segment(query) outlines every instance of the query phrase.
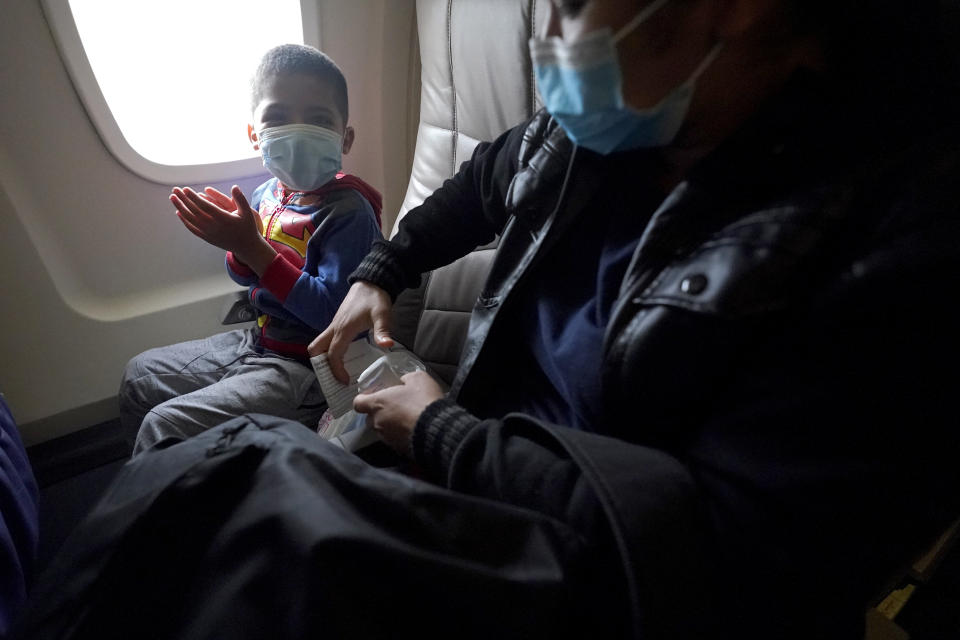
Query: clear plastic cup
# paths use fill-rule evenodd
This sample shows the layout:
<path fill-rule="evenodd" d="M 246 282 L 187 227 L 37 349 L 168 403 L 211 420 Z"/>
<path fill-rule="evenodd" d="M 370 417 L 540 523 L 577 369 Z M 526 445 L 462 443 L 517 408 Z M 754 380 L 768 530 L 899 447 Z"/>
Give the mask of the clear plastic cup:
<path fill-rule="evenodd" d="M 425 364 L 406 351 L 389 352 L 375 361 L 358 376 L 357 388 L 359 394 L 372 393 L 391 386 L 402 384 L 402 376 L 418 370 L 426 370 Z"/>

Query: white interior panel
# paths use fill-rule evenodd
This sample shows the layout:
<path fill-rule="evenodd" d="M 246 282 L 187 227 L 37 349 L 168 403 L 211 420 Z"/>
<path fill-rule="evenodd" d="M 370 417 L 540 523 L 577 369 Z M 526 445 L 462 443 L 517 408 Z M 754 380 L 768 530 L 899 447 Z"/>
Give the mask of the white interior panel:
<path fill-rule="evenodd" d="M 456 25 L 483 24 L 485 37 L 457 37 L 452 39 L 450 63 L 455 81 L 457 122 L 460 135 L 467 135 L 476 141 L 487 140 L 493 135 L 504 130 L 504 122 L 509 127 L 518 124 L 533 111 L 533 82 L 527 34 L 522 31 L 517 32 L 517 25 L 529 24 L 531 10 L 535 10 L 536 3 L 513 0 L 486 0 L 482 2 L 454 2 L 451 6 L 451 22 Z M 489 37 L 496 37 L 498 46 L 490 47 Z M 470 156 L 457 158 L 458 165 Z"/>
<path fill-rule="evenodd" d="M 238 289 L 224 274 L 223 252 L 207 245 L 183 229 L 168 201 L 170 186 L 147 181 L 121 165 L 104 145 L 72 83 L 38 2 L 7 2 L 0 25 L 0 205 L 2 312 L 0 323 L 0 385 L 29 445 L 115 416 L 114 398 L 125 361 L 146 348 L 211 334 L 222 329 L 217 320 L 226 293 Z M 357 129 L 357 143 L 344 161 L 345 169 L 365 179 L 384 193 L 384 225 L 390 225 L 401 203 L 408 178 L 414 134 L 410 126 L 418 95 L 413 0 L 318 0 L 315 15 L 319 16 L 324 48 L 344 70 L 350 88 L 351 124 Z M 237 182 L 248 194 L 266 175 L 230 180 L 212 185 L 224 190 Z M 182 100 L 181 91 L 158 85 L 156 100 Z"/>

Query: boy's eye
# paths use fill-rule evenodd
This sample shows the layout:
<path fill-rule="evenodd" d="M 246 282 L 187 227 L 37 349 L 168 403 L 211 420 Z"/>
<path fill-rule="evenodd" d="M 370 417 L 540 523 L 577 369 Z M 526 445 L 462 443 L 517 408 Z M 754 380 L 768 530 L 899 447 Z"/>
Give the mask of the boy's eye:
<path fill-rule="evenodd" d="M 314 125 L 321 126 L 326 126 L 332 124 L 332 116 L 325 110 L 323 111 L 315 111 L 304 114 L 307 122 Z"/>
<path fill-rule="evenodd" d="M 266 127 L 280 126 L 289 123 L 289 116 L 285 109 L 273 105 L 264 110 L 264 111 L 260 117 L 262 126 Z"/>

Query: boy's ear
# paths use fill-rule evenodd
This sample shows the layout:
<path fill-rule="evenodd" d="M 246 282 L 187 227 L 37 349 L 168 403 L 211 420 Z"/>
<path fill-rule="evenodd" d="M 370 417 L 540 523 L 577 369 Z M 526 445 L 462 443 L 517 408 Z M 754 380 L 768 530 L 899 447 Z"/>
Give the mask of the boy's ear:
<path fill-rule="evenodd" d="M 352 146 L 355 137 L 355 133 L 353 127 L 347 126 L 344 131 L 342 149 L 342 154 L 344 155 L 348 154 Z"/>
<path fill-rule="evenodd" d="M 248 124 L 247 127 L 248 138 L 252 145 L 254 150 L 259 150 L 258 137 L 252 124 Z"/>

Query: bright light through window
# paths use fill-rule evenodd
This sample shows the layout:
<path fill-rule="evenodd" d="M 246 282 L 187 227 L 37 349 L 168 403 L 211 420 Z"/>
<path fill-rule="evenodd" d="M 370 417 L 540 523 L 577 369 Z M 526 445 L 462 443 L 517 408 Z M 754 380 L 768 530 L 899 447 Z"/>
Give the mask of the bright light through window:
<path fill-rule="evenodd" d="M 264 52 L 281 43 L 304 43 L 299 0 L 164 0 L 156 3 L 137 0 L 68 0 L 76 26 L 97 81 L 117 123 L 130 146 L 146 159 L 165 165 L 192 165 L 225 162 L 256 156 L 246 136 L 246 126 L 251 120 L 249 80 Z"/>

